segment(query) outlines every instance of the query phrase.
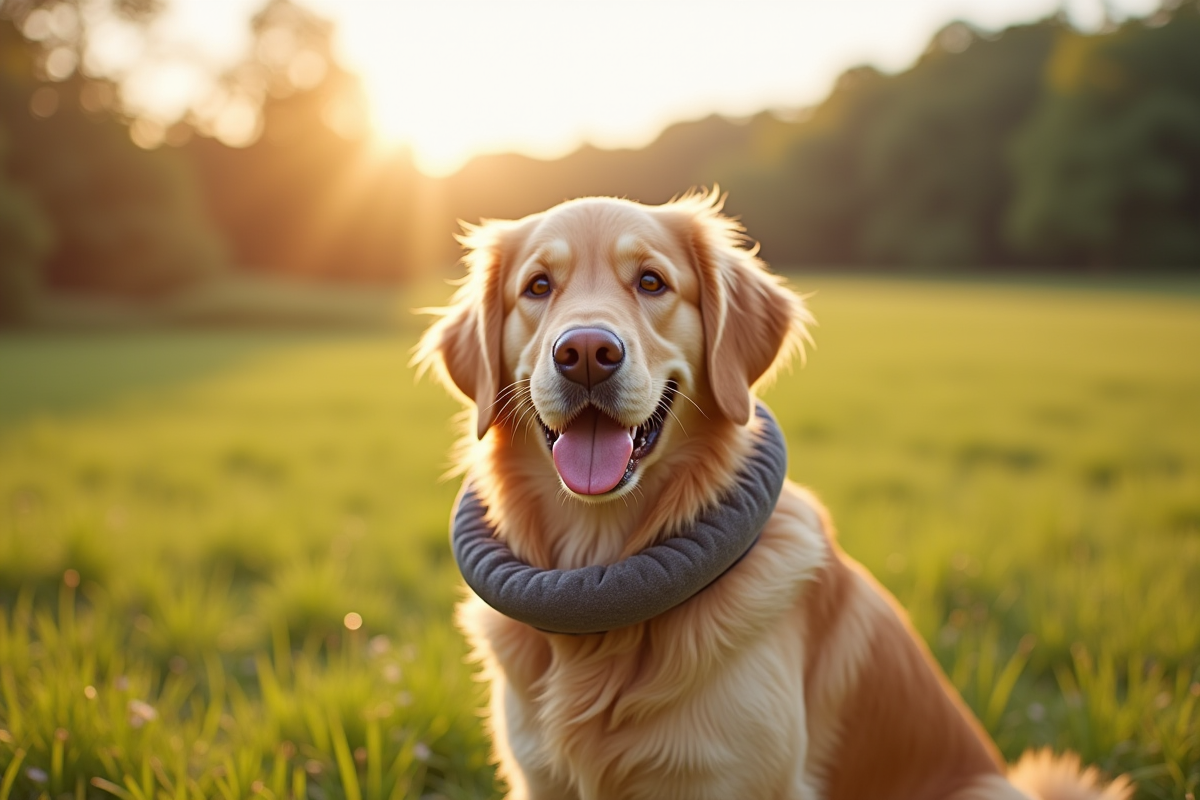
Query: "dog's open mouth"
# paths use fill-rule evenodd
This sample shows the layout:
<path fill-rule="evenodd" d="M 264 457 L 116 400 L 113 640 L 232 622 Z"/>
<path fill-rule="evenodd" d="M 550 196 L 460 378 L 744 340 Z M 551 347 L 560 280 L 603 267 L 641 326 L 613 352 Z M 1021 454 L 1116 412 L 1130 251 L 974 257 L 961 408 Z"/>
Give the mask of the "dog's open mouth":
<path fill-rule="evenodd" d="M 593 405 L 587 405 L 560 431 L 553 430 L 538 418 L 562 482 L 573 492 L 584 495 L 600 495 L 616 490 L 631 480 L 638 466 L 654 449 L 677 391 L 677 383 L 669 380 L 653 414 L 641 424 L 633 428 L 625 427 Z"/>

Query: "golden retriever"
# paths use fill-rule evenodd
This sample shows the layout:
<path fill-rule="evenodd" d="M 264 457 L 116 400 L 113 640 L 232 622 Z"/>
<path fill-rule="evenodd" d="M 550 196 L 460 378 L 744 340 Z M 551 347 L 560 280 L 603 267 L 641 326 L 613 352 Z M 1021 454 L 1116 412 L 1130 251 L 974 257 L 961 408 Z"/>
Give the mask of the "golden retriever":
<path fill-rule="evenodd" d="M 809 492 L 788 482 L 756 545 L 720 579 L 682 604 L 643 623 L 588 636 L 547 633 L 502 615 L 471 594 L 457 614 L 491 684 L 490 724 L 498 766 L 512 798 L 547 799 L 918 798 L 1126 798 L 1132 791 L 1124 778 L 1105 786 L 1071 756 L 1030 753 L 1011 771 L 953 690 L 891 596 L 838 548 L 827 512 Z M 537 567 L 563 569 L 616 562 L 676 533 L 725 490 L 748 452 L 755 424 L 752 390 L 801 347 L 810 318 L 800 298 L 764 269 L 713 191 L 654 207 L 608 197 L 576 200 L 518 221 L 489 221 L 463 235 L 469 275 L 451 305 L 423 337 L 415 361 L 435 365 L 475 412 L 462 464 L 498 532 L 518 558 Z M 643 428 L 666 398 L 671 411 L 650 436 Z"/>

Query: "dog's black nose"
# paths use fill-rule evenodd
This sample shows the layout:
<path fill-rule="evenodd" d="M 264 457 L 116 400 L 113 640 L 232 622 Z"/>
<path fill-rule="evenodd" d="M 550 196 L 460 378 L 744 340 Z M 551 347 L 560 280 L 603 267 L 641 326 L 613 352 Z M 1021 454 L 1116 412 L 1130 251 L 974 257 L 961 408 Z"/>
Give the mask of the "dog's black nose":
<path fill-rule="evenodd" d="M 586 327 L 568 330 L 560 336 L 553 346 L 553 357 L 557 368 L 566 378 L 589 389 L 610 377 L 621 365 L 625 354 L 622 342 L 614 333 L 602 328 Z"/>

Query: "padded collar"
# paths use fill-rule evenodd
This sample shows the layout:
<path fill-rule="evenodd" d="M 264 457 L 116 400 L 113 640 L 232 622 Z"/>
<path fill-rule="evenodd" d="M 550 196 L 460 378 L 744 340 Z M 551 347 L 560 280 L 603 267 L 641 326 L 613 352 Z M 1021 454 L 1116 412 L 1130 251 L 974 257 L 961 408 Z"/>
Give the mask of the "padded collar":
<path fill-rule="evenodd" d="M 568 570 L 536 568 L 519 560 L 484 518 L 487 510 L 469 482 L 463 486 L 451 521 L 451 542 L 455 558 L 466 583 L 490 606 L 507 616 L 548 632 L 574 634 L 599 633 L 646 621 L 690 599 L 720 577 L 750 550 L 775 508 L 787 471 L 787 445 L 773 416 L 763 403 L 757 404 L 757 414 L 763 421 L 752 451 L 730 490 L 700 514 L 688 531 L 616 563 Z"/>

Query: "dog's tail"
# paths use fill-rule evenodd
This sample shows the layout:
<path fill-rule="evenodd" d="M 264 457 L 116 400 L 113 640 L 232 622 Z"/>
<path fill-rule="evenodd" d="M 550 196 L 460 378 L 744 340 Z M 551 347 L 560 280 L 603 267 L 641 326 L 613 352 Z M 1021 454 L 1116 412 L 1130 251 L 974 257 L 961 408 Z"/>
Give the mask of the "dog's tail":
<path fill-rule="evenodd" d="M 1054 754 L 1049 748 L 1026 751 L 1017 763 L 1009 769 L 1007 777 L 1012 784 L 1036 800 L 1129 800 L 1135 788 L 1127 776 L 1120 776 L 1105 785 L 1099 771 L 1094 767 L 1083 768 L 1078 756 L 1073 753 Z"/>

